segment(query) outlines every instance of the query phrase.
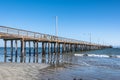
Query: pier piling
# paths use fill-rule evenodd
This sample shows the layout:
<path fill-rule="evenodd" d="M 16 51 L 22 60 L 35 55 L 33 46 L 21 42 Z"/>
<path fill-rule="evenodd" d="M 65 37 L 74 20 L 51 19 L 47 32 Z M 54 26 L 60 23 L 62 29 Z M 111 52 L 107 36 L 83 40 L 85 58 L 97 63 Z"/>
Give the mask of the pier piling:
<path fill-rule="evenodd" d="M 13 40 L 11 40 L 11 60 L 10 60 L 12 63 L 13 59 Z"/>
<path fill-rule="evenodd" d="M 7 40 L 4 40 L 4 62 L 6 62 L 7 52 Z"/>
<path fill-rule="evenodd" d="M 17 62 L 18 51 L 17 44 L 17 40 L 15 40 L 15 62 Z"/>

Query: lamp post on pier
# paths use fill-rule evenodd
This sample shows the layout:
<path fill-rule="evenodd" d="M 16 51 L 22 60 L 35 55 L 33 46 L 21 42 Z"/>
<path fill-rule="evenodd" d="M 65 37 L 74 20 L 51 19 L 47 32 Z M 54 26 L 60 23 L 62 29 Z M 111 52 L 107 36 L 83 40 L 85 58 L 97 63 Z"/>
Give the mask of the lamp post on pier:
<path fill-rule="evenodd" d="M 55 16 L 55 21 L 56 19 L 55 24 L 55 28 L 56 40 L 56 46 L 55 49 L 56 47 L 56 52 L 58 52 L 57 49 L 58 51 L 57 47 L 58 49 L 58 16 Z"/>

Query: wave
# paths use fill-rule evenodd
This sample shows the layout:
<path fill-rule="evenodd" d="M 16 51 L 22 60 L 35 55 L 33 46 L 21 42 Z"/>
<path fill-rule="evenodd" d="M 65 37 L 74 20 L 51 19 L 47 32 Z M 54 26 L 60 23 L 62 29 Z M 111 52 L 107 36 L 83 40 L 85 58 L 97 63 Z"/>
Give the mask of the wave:
<path fill-rule="evenodd" d="M 73 54 L 76 56 L 82 56 L 95 57 L 99 57 L 112 58 L 120 58 L 120 55 L 112 55 L 100 54 Z"/>

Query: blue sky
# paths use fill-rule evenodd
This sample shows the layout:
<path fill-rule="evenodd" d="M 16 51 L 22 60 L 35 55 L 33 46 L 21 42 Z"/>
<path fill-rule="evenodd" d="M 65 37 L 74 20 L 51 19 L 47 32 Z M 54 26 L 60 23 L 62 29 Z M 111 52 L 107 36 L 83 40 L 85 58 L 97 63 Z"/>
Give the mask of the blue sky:
<path fill-rule="evenodd" d="M 23 29 L 37 32 L 49 34 L 54 35 L 55 33 L 55 16 L 58 16 L 58 34 L 59 36 L 71 38 L 81 40 L 90 41 L 90 35 L 89 35 L 91 32 L 92 42 L 111 45 L 120 46 L 120 36 L 119 38 L 120 32 L 120 0 L 0 0 L 0 25 L 6 26 Z"/>

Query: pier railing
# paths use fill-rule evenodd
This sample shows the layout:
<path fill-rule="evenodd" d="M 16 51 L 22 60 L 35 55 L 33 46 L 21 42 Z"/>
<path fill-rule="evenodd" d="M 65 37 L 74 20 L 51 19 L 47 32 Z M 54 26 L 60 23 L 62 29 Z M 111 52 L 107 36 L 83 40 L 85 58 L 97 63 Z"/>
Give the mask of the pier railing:
<path fill-rule="evenodd" d="M 58 40 L 59 41 L 68 42 L 81 43 L 79 42 L 84 43 L 84 41 L 80 41 L 72 39 L 65 38 L 63 37 L 59 37 L 52 35 L 40 33 L 29 31 L 18 29 L 8 27 L 2 26 L 0 26 L 0 33 L 9 34 L 11 34 L 17 36 L 28 38 L 40 39 L 40 40 L 44 39 L 42 40 L 54 41 Z"/>

